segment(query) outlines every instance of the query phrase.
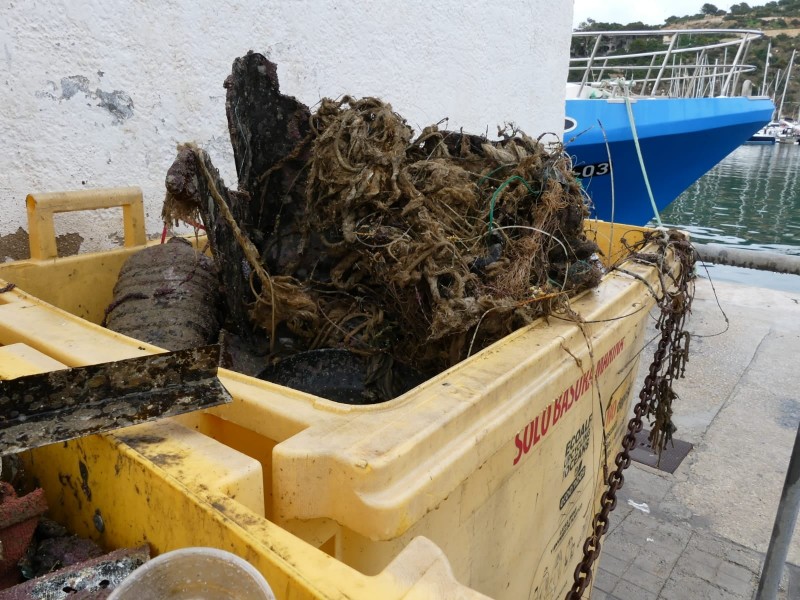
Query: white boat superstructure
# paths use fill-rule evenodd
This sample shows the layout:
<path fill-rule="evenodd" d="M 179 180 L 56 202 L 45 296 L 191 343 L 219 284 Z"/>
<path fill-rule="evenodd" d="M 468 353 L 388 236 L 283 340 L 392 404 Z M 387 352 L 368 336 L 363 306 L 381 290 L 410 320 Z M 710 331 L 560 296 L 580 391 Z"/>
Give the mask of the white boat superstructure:
<path fill-rule="evenodd" d="M 780 121 L 772 121 L 759 130 L 748 139 L 746 143 L 765 144 L 772 144 L 777 143 L 793 145 L 797 143 L 800 138 L 800 123 L 790 120 L 782 120 Z"/>

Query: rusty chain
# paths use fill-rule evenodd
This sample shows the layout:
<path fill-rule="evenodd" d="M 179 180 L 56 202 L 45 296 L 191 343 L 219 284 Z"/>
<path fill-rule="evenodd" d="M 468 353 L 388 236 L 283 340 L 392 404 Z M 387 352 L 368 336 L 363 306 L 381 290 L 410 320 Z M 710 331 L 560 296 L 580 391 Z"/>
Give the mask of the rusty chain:
<path fill-rule="evenodd" d="M 686 235 L 673 230 L 666 232 L 657 231 L 645 238 L 640 247 L 649 242 L 657 242 L 661 249 L 657 257 L 634 253 L 634 258 L 658 267 L 661 280 L 662 296 L 656 298 L 661 312 L 656 327 L 660 334 L 660 338 L 631 419 L 622 442 L 622 449 L 615 458 L 616 469 L 609 474 L 606 482 L 607 486 L 601 497 L 599 509 L 592 520 L 592 531 L 583 544 L 583 558 L 574 571 L 573 584 L 566 596 L 566 600 L 580 600 L 591 582 L 593 565 L 599 556 L 602 536 L 608 531 L 610 513 L 616 508 L 617 493 L 624 483 L 623 471 L 631 465 L 630 451 L 636 446 L 636 435 L 643 428 L 643 418 L 655 417 L 650 436 L 651 445 L 659 454 L 671 439 L 673 429 L 671 403 L 676 396 L 672 388 L 673 379 L 683 377 L 688 356 L 689 335 L 683 328 L 690 309 L 694 291 L 693 279 L 694 275 L 695 252 Z M 676 276 L 664 271 L 664 258 L 669 247 L 680 264 L 680 271 Z M 672 278 L 672 285 L 666 283 L 665 278 Z"/>

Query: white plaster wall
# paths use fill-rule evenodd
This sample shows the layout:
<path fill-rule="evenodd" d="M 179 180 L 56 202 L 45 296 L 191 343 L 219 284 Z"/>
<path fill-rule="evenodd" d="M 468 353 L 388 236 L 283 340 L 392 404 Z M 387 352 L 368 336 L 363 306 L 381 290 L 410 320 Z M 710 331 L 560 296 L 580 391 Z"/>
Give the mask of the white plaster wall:
<path fill-rule="evenodd" d="M 223 84 L 234 58 L 252 49 L 277 62 L 282 91 L 312 106 L 323 97 L 376 95 L 391 103 L 416 129 L 449 117 L 448 127 L 494 134 L 498 125 L 511 120 L 531 134 L 561 132 L 573 0 L 509 0 L 494 2 L 471 0 L 349 2 L 342 0 L 153 0 L 121 1 L 18 0 L 0 5 L 0 238 L 27 226 L 24 200 L 26 193 L 138 184 L 145 193 L 148 234 L 159 234 L 164 176 L 179 142 L 194 141 L 207 149 L 228 183 L 235 184 L 235 171 L 226 128 Z M 57 233 L 79 232 L 85 239 L 81 251 L 117 243 L 121 210 L 57 216 Z"/>

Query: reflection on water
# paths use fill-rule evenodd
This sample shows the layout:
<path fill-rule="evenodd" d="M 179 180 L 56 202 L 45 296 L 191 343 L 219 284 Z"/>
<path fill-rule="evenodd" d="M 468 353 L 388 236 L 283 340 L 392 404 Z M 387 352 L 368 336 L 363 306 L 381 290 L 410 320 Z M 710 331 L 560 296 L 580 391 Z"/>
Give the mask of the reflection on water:
<path fill-rule="evenodd" d="M 679 227 L 690 232 L 695 243 L 715 243 L 796 255 L 800 255 L 800 146 L 775 144 L 771 145 L 744 145 L 738 148 L 676 199 L 661 215 L 664 224 Z M 782 288 L 787 276 L 792 280 L 791 287 L 796 287 L 800 277 L 763 273 L 756 285 L 769 285 L 770 279 Z"/>
<path fill-rule="evenodd" d="M 697 242 L 726 244 L 800 255 L 800 146 L 776 144 L 772 145 L 742 145 L 677 198 L 661 215 L 663 222 L 686 228 Z"/>

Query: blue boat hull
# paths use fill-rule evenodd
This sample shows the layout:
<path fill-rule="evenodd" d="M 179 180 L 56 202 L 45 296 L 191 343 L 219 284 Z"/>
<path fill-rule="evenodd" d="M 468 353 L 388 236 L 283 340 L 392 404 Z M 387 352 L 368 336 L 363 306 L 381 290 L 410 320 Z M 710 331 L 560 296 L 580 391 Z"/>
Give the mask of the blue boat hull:
<path fill-rule="evenodd" d="M 682 192 L 768 122 L 774 110 L 774 104 L 767 98 L 722 97 L 718 98 L 638 98 L 630 103 L 647 176 L 659 211 L 663 210 Z M 572 157 L 574 169 L 594 204 L 592 216 L 604 220 L 612 220 L 612 170 L 614 187 L 614 202 L 613 221 L 642 226 L 654 217 L 639 159 L 634 145 L 631 125 L 625 102 L 621 99 L 567 99 L 566 104 L 567 123 L 571 126 L 564 135 L 566 152 Z M 603 132 L 610 146 L 607 150 Z"/>

